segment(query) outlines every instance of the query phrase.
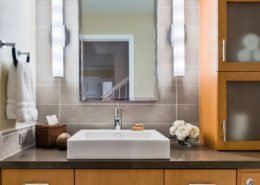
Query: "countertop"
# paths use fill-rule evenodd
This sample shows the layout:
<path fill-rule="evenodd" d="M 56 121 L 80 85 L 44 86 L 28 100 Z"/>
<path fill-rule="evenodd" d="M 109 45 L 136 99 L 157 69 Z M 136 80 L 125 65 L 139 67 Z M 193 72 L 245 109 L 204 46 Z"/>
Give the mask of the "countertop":
<path fill-rule="evenodd" d="M 54 149 L 42 149 L 34 147 L 31 147 L 16 154 L 0 162 L 0 168 L 31 169 L 29 168 L 42 169 L 75 169 L 79 168 L 82 169 L 154 169 L 225 169 L 248 168 L 260 168 L 260 151 L 250 152 L 231 152 L 215 151 L 200 145 L 196 145 L 191 148 L 186 148 L 172 143 L 171 148 L 171 156 L 170 160 L 67 160 L 66 155 L 66 151 L 62 151 Z"/>

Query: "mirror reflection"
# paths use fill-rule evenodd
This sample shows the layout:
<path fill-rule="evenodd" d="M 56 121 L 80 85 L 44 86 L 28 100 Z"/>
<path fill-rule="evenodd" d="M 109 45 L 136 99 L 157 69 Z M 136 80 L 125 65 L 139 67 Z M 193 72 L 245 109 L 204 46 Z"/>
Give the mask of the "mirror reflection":
<path fill-rule="evenodd" d="M 80 95 L 81 101 L 95 100 L 108 101 L 155 101 L 157 96 L 156 79 L 156 6 L 155 0 L 81 0 L 80 25 L 81 26 L 80 41 L 81 48 L 80 53 Z"/>

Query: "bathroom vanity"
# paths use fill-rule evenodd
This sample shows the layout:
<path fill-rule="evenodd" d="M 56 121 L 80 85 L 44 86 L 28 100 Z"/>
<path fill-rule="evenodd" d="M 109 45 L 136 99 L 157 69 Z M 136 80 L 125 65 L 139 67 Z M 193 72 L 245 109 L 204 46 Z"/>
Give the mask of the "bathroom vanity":
<path fill-rule="evenodd" d="M 252 179 L 255 185 L 260 183 L 260 152 L 218 152 L 199 145 L 189 149 L 184 148 L 177 145 L 172 145 L 171 156 L 170 160 L 67 160 L 66 155 L 66 151 L 40 149 L 32 147 L 14 155 L 0 162 L 0 167 L 2 170 L 2 185 L 38 184 L 61 185 L 118 185 L 122 184 L 133 185 L 176 185 L 199 184 L 236 185 L 249 185 Z"/>

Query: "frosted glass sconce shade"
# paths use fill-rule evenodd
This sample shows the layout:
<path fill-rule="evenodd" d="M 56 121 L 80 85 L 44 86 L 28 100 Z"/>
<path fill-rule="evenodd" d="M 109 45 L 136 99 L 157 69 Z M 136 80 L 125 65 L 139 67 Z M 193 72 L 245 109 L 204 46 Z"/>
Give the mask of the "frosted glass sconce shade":
<path fill-rule="evenodd" d="M 52 50 L 52 69 L 53 77 L 64 77 L 64 48 L 66 44 L 66 26 L 62 23 L 64 23 L 64 15 L 63 11 L 64 9 L 63 4 L 63 0 L 52 0 L 52 26 L 51 30 Z"/>
<path fill-rule="evenodd" d="M 184 0 L 173 0 L 172 3 L 173 9 L 172 7 L 173 16 L 172 18 L 173 22 L 171 26 L 171 44 L 173 48 L 173 76 L 176 77 L 181 76 L 185 76 L 185 27 L 184 4 Z"/>

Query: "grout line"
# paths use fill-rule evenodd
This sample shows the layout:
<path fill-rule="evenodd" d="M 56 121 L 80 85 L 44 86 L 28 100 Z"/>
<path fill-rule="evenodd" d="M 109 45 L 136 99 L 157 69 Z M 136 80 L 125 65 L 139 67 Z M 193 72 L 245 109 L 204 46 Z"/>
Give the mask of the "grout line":
<path fill-rule="evenodd" d="M 198 7 L 194 6 L 189 6 L 191 7 L 187 6 L 189 7 L 185 7 L 185 9 L 200 9 L 198 5 Z"/>
<path fill-rule="evenodd" d="M 51 8 L 51 6 L 40 6 L 36 5 L 36 9 L 41 8 Z"/>
<path fill-rule="evenodd" d="M 61 115 L 60 117 L 61 113 L 60 115 L 61 110 L 60 106 L 61 108 L 61 103 L 60 99 L 61 95 L 61 89 L 60 82 L 61 78 L 59 78 L 59 105 L 58 110 L 59 108 L 58 112 L 59 116 L 58 114 L 59 120 L 60 123 L 61 119 Z"/>
<path fill-rule="evenodd" d="M 46 29 L 50 30 L 50 26 L 36 26 L 36 29 Z"/>
<path fill-rule="evenodd" d="M 1 140 L 3 140 L 2 136 L 0 136 L 1 142 L 1 146 L 0 147 L 1 147 L 0 151 L 1 149 L 0 153 L 1 151 L 0 156 L 0 160 L 4 159 L 3 158 L 3 141 Z"/>
<path fill-rule="evenodd" d="M 80 104 L 36 104 L 39 106 L 115 106 L 118 104 L 116 103 L 103 103 L 97 104 L 99 103 L 95 104 L 84 103 Z M 146 104 L 142 103 L 143 104 L 134 103 L 136 104 L 132 103 L 127 104 L 123 103 L 120 103 L 120 106 L 173 106 L 177 105 L 182 106 L 196 106 L 199 104 L 163 104 L 155 103 L 153 104 L 149 103 Z"/>
<path fill-rule="evenodd" d="M 178 83 L 177 76 L 175 80 L 176 86 L 176 120 L 178 120 Z"/>

